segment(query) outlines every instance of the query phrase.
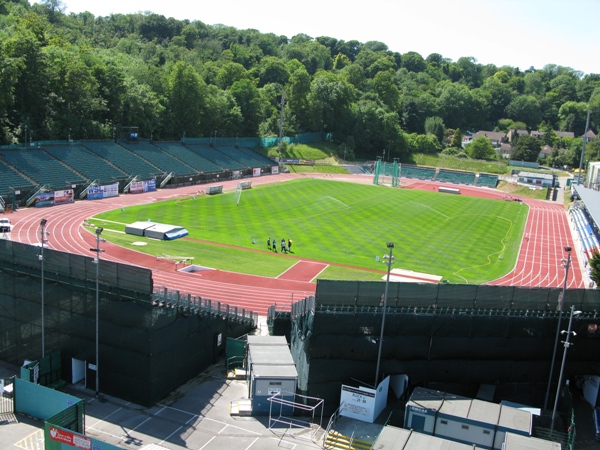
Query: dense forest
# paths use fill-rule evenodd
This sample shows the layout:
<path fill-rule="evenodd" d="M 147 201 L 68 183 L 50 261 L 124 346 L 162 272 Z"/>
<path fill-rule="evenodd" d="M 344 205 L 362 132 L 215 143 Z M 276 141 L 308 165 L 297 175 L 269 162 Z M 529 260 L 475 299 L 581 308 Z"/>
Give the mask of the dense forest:
<path fill-rule="evenodd" d="M 578 158 L 581 139 L 568 142 L 551 135 L 551 130 L 573 131 L 576 137 L 583 135 L 588 109 L 591 113 L 591 128 L 597 132 L 600 124 L 600 74 L 583 74 L 575 69 L 554 65 L 524 70 L 514 67 L 479 64 L 474 58 L 466 56 L 454 61 L 435 53 L 424 57 L 416 52 L 394 53 L 382 42 L 341 41 L 333 37 L 298 34 L 289 38 L 252 29 L 240 30 L 224 25 L 207 25 L 200 21 L 178 20 L 151 13 L 94 17 L 91 13 L 65 14 L 65 4 L 59 0 L 46 0 L 30 6 L 27 0 L 0 0 L 0 145 L 30 141 L 78 139 L 109 139 L 125 127 L 139 127 L 139 137 L 173 141 L 186 137 L 226 136 L 231 137 L 278 136 L 282 103 L 285 136 L 314 131 L 326 131 L 350 155 L 371 159 L 386 149 L 387 157 L 406 160 L 412 152 L 431 153 L 443 150 L 442 142 L 462 131 L 525 129 L 547 131 L 552 144 L 568 153 L 564 158 Z"/>

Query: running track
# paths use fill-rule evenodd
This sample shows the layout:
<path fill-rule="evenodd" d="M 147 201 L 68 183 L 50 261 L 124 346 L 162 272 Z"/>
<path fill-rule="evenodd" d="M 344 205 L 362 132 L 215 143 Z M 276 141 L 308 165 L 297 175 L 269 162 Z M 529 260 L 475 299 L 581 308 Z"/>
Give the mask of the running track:
<path fill-rule="evenodd" d="M 174 262 L 157 261 L 155 257 L 108 243 L 101 244 L 104 251 L 102 259 L 145 267 L 152 270 L 155 287 L 162 286 L 254 311 L 263 316 L 271 305 L 275 304 L 282 309 L 288 309 L 292 302 L 314 294 L 316 285 L 307 281 L 290 280 L 286 274 L 279 278 L 270 278 L 244 275 L 218 270 L 192 273 L 176 272 Z M 26 208 L 9 215 L 13 225 L 12 240 L 33 244 L 40 242 L 40 219 L 47 218 L 46 230 L 52 234 L 48 238 L 50 248 L 71 253 L 91 256 L 90 247 L 95 247 L 95 236 L 81 226 L 87 218 L 108 210 L 195 194 L 206 186 L 195 185 L 176 189 L 169 189 L 141 194 L 122 195 L 117 198 L 89 201 L 83 201 L 51 208 Z M 567 215 L 562 205 L 523 198 L 530 208 L 525 231 L 530 238 L 523 241 L 516 266 L 511 273 L 488 284 L 539 287 L 562 287 L 564 280 L 564 271 L 561 260 L 564 256 L 563 248 L 568 245 L 574 248 Z M 568 281 L 568 288 L 584 288 L 584 283 L 575 249 L 572 253 L 573 262 Z M 489 198 L 502 199 L 504 193 L 490 189 L 460 186 L 462 194 Z M 252 179 L 253 185 L 280 182 L 305 175 L 281 174 Z M 369 184 L 373 181 L 371 176 L 335 175 L 318 175 L 323 178 Z M 402 188 L 438 190 L 436 182 L 406 180 L 402 179 Z M 220 182 L 225 190 L 234 189 L 238 181 Z"/>

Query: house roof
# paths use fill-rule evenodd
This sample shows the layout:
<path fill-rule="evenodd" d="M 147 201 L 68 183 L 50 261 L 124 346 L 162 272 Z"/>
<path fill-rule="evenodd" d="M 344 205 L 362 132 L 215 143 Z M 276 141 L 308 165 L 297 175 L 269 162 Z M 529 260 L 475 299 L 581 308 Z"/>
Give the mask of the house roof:
<path fill-rule="evenodd" d="M 570 131 L 555 131 L 555 135 L 556 133 L 557 137 L 566 138 L 574 138 L 574 133 Z"/>
<path fill-rule="evenodd" d="M 551 182 L 554 178 L 554 175 L 550 174 L 539 173 L 533 172 L 520 171 L 518 175 L 520 177 L 536 179 L 550 180 Z"/>
<path fill-rule="evenodd" d="M 473 138 L 478 138 L 476 137 L 484 136 L 493 141 L 501 141 L 506 135 L 506 133 L 502 132 L 498 132 L 481 130 L 479 131 L 473 135 Z"/>

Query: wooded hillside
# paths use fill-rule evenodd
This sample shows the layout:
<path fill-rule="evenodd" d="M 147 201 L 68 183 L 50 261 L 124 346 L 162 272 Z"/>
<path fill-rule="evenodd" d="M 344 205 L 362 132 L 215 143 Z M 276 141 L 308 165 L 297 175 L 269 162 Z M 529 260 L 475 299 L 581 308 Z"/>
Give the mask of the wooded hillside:
<path fill-rule="evenodd" d="M 482 65 L 468 55 L 455 62 L 435 53 L 424 57 L 416 52 L 399 53 L 390 51 L 384 42 L 341 41 L 334 37 L 298 35 L 289 37 L 193 21 L 182 21 L 150 13 L 96 17 L 89 13 L 65 15 L 61 0 L 48 0 L 30 6 L 26 0 L 0 0 L 0 144 L 57 139 L 108 139 L 128 125 L 139 127 L 139 137 L 167 140 L 189 137 L 226 136 L 230 137 L 273 136 L 279 133 L 280 105 L 285 90 L 284 135 L 326 130 L 348 151 L 361 158 L 372 158 L 386 149 L 387 157 L 406 159 L 411 152 L 439 151 L 441 147 L 434 129 L 470 131 L 519 128 L 572 131 L 579 137 L 584 131 L 588 107 L 592 112 L 591 128 L 597 131 L 600 123 L 600 74 L 584 75 L 575 69 L 548 64 L 543 69 Z M 437 128 L 426 131 L 426 122 Z"/>

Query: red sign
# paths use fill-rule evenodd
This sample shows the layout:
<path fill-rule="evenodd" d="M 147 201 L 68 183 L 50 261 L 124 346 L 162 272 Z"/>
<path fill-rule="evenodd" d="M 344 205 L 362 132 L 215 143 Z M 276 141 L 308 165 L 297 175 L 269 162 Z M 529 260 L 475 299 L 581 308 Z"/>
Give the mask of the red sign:
<path fill-rule="evenodd" d="M 73 447 L 88 450 L 92 448 L 92 440 L 86 437 L 69 431 L 56 428 L 51 426 L 49 429 L 50 438 L 55 441 L 63 443 Z"/>

